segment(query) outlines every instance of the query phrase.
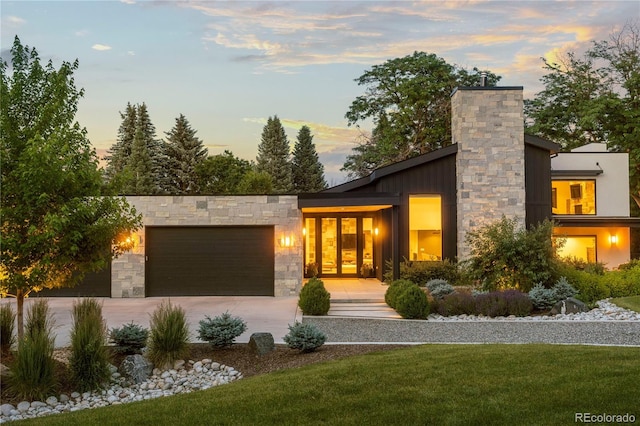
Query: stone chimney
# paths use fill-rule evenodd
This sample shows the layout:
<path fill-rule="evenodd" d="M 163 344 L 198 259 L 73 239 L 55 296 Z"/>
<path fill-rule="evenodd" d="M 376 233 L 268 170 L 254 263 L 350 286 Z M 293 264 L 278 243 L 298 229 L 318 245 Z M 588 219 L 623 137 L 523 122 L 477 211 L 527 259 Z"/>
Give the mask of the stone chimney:
<path fill-rule="evenodd" d="M 468 258 L 470 251 L 465 241 L 467 233 L 481 225 L 494 222 L 504 216 L 511 218 L 517 217 L 524 225 L 525 215 L 525 175 L 523 93 L 523 87 L 479 87 L 464 87 L 456 89 L 452 95 L 452 142 L 459 144 L 456 158 L 457 190 L 457 253 L 460 260 Z"/>

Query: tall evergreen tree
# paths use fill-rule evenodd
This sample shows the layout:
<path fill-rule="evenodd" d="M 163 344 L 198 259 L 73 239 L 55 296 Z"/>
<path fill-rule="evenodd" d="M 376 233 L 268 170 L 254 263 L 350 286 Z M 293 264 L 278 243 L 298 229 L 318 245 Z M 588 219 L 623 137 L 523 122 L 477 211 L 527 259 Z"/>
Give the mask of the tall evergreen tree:
<path fill-rule="evenodd" d="M 298 193 L 305 192 L 318 192 L 328 187 L 324 178 L 324 166 L 320 163 L 309 127 L 305 125 L 299 131 L 294 148 L 292 162 L 292 171 L 294 191 Z"/>
<path fill-rule="evenodd" d="M 170 186 L 170 178 L 167 171 L 169 168 L 169 162 L 164 141 L 156 138 L 156 131 L 155 127 L 151 121 L 146 104 L 138 105 L 136 127 L 136 132 L 139 128 L 142 132 L 142 136 L 146 145 L 149 157 L 151 161 L 151 174 L 153 182 L 153 194 L 167 193 Z"/>
<path fill-rule="evenodd" d="M 106 177 L 114 191 L 134 195 L 157 194 L 166 192 L 169 187 L 168 168 L 168 158 L 165 152 L 165 145 L 163 141 L 156 139 L 156 130 L 150 119 L 148 111 L 145 103 L 134 105 L 128 103 L 124 114 L 120 113 L 123 121 L 119 129 L 117 142 L 111 148 L 107 157 Z M 147 181 L 146 174 L 150 172 L 151 184 L 143 183 Z M 137 137 L 139 145 L 134 156 L 134 146 Z M 145 163 L 140 165 L 134 163 L 139 160 Z"/>
<path fill-rule="evenodd" d="M 107 180 L 111 183 L 115 185 L 115 181 L 118 175 L 122 173 L 130 156 L 136 129 L 136 124 L 137 108 L 128 102 L 124 113 L 120 112 L 122 122 L 118 130 L 117 142 L 108 150 L 108 155 L 104 158 L 107 162 L 107 166 L 105 171 Z"/>
<path fill-rule="evenodd" d="M 144 136 L 143 132 L 141 128 L 137 128 L 133 142 L 130 158 L 122 173 L 125 177 L 123 183 L 122 192 L 129 195 L 138 194 L 138 195 L 147 194 L 153 194 L 157 192 L 157 188 L 154 181 L 152 170 L 152 162 Z"/>
<path fill-rule="evenodd" d="M 191 126 L 185 116 L 181 114 L 176 120 L 174 127 L 168 132 L 166 132 L 167 138 L 166 153 L 168 157 L 168 181 L 169 183 L 168 192 L 172 194 L 193 194 L 199 192 L 198 176 L 196 171 L 199 164 L 205 160 L 208 152 L 201 140 L 195 136 L 196 132 Z"/>
<path fill-rule="evenodd" d="M 269 117 L 267 123 L 263 129 L 260 146 L 258 146 L 257 167 L 257 172 L 264 172 L 271 176 L 273 183 L 273 191 L 276 193 L 285 193 L 293 191 L 293 182 L 292 178 L 291 165 L 289 161 L 289 144 L 284 130 L 279 119 L 276 114 L 273 118 Z"/>

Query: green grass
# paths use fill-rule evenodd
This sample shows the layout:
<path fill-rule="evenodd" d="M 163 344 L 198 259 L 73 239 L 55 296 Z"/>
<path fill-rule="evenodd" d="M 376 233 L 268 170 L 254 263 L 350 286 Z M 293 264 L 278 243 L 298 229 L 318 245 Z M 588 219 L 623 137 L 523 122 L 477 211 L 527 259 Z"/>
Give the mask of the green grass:
<path fill-rule="evenodd" d="M 413 424 L 464 425 L 478 424 L 489 425 L 542 425 L 573 424 L 575 412 L 633 414 L 640 418 L 638 378 L 640 374 L 640 348 L 550 345 L 533 344 L 529 345 L 427 345 L 376 353 L 258 376 L 204 391 L 153 400 L 22 421 L 21 425 L 197 425 L 227 424 L 232 425 L 308 424 L 375 425 Z"/>
<path fill-rule="evenodd" d="M 611 299 L 611 302 L 623 308 L 635 311 L 640 313 L 640 295 L 636 295 L 638 296 L 633 296 L 618 298 Z"/>

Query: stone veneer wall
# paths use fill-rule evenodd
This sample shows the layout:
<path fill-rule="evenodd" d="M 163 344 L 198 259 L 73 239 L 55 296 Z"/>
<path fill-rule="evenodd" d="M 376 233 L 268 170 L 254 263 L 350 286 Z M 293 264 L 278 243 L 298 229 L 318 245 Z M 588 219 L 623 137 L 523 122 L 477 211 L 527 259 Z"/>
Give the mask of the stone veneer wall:
<path fill-rule="evenodd" d="M 459 145 L 456 159 L 457 187 L 457 250 L 459 259 L 468 258 L 470 251 L 465 241 L 466 233 L 480 225 L 496 221 L 504 215 L 509 218 L 517 217 L 524 223 L 526 209 L 525 198 L 525 172 L 523 101 L 522 87 L 477 87 L 473 88 L 459 88 L 452 96 L 452 140 Z"/>
<path fill-rule="evenodd" d="M 143 225 L 148 226 L 200 226 L 223 225 L 274 225 L 274 233 L 276 239 L 283 235 L 294 235 L 294 246 L 289 248 L 280 247 L 274 240 L 274 251 L 275 257 L 274 274 L 275 278 L 274 289 L 275 296 L 290 296 L 297 295 L 301 287 L 303 273 L 302 222 L 302 214 L 297 205 L 297 195 L 261 195 L 259 196 L 127 196 L 127 200 L 143 217 Z M 135 246 L 132 251 L 112 261 L 112 297 L 145 297 L 145 227 L 136 234 Z"/>

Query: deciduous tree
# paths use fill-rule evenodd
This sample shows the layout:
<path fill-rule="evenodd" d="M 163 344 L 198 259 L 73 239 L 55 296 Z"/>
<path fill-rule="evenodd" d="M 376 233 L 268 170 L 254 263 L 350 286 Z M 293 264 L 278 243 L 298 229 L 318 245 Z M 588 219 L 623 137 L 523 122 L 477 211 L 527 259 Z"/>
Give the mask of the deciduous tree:
<path fill-rule="evenodd" d="M 242 192 L 238 188 L 240 183 L 245 175 L 252 169 L 252 165 L 249 161 L 235 157 L 232 152 L 226 150 L 221 154 L 210 156 L 201 162 L 197 167 L 197 171 L 200 193 L 207 194 L 237 194 Z"/>
<path fill-rule="evenodd" d="M 366 87 L 365 94 L 357 97 L 345 115 L 350 126 L 366 120 L 373 120 L 374 130 L 371 138 L 366 138 L 355 147 L 354 153 L 348 156 L 342 170 L 347 171 L 351 177 L 359 177 L 369 174 L 373 169 L 431 151 L 451 144 L 450 94 L 457 86 L 473 86 L 479 84 L 481 71 L 475 68 L 470 72 L 448 63 L 434 54 L 428 54 L 424 52 L 415 52 L 411 55 L 390 60 L 380 65 L 375 65 L 355 80 L 360 85 Z M 492 86 L 501 78 L 486 70 L 487 85 Z"/>
<path fill-rule="evenodd" d="M 78 102 L 84 91 L 75 88 L 73 73 L 78 67 L 78 61 L 64 63 L 56 70 L 50 60 L 46 66 L 42 66 L 37 51 L 21 44 L 17 36 L 12 44 L 10 64 L 0 60 L 0 99 L 1 159 L 0 172 L 2 187 L 0 198 L 1 233 L 0 262 L 0 294 L 16 296 L 17 302 L 17 319 L 19 336 L 23 334 L 23 300 L 32 292 L 48 287 L 72 286 L 80 280 L 85 272 L 106 267 L 111 257 L 120 254 L 124 248 L 114 242 L 117 236 L 132 231 L 141 226 L 141 219 L 122 197 L 101 196 L 102 176 L 97 167 L 98 160 L 83 128 L 75 120 Z"/>

